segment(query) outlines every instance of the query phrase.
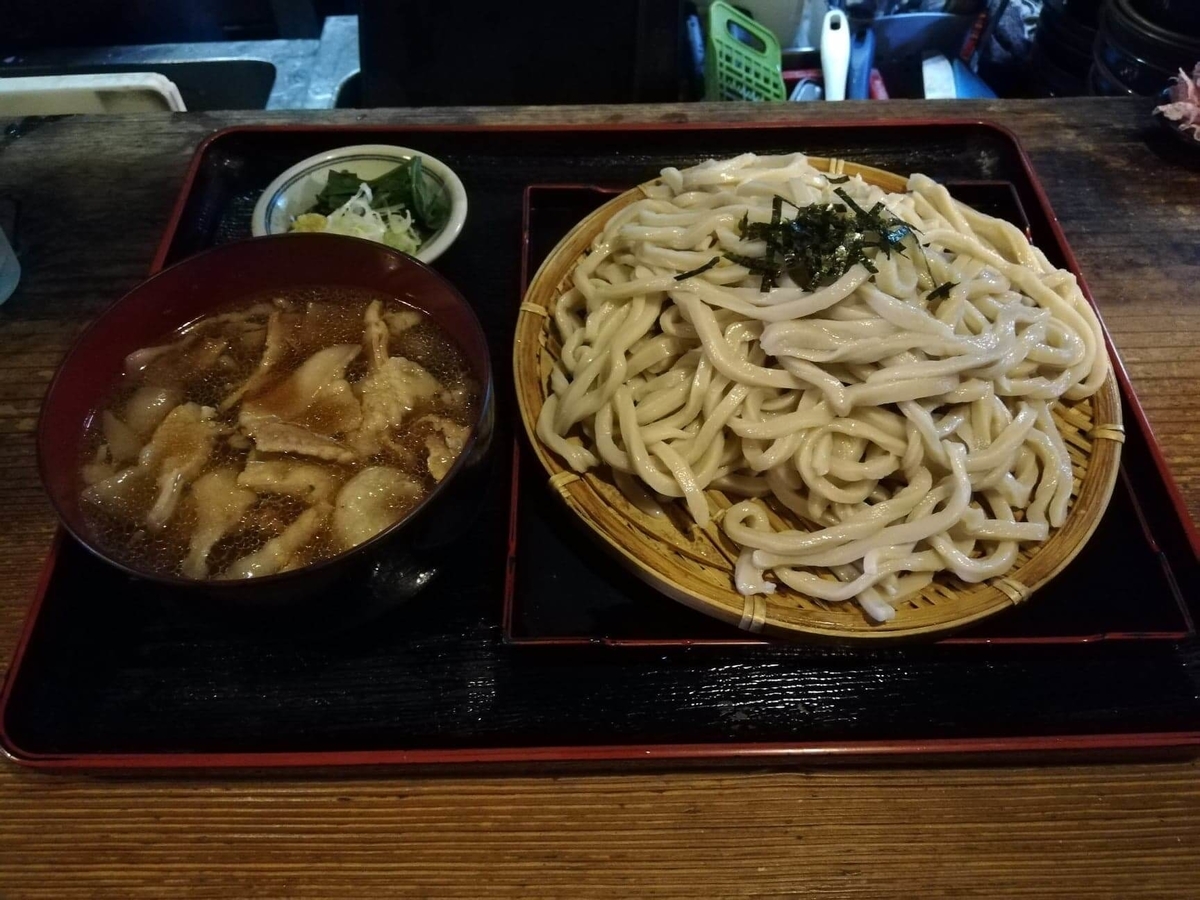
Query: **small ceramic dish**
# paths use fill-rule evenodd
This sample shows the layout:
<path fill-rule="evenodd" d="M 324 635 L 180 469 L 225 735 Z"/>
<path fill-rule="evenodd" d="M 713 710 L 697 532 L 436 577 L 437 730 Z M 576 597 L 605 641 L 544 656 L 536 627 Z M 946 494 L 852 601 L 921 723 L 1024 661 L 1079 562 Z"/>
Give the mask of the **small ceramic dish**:
<path fill-rule="evenodd" d="M 415 156 L 421 156 L 424 179 L 446 195 L 450 213 L 443 226 L 426 240 L 414 255 L 419 260 L 429 263 L 441 256 L 454 242 L 463 228 L 467 212 L 467 196 L 461 181 L 453 171 L 438 159 L 414 149 L 389 145 L 358 145 L 339 148 L 309 157 L 286 170 L 269 185 L 258 200 L 252 215 L 251 228 L 254 236 L 287 233 L 296 217 L 311 210 L 331 171 L 351 171 L 365 181 L 379 177 Z"/>

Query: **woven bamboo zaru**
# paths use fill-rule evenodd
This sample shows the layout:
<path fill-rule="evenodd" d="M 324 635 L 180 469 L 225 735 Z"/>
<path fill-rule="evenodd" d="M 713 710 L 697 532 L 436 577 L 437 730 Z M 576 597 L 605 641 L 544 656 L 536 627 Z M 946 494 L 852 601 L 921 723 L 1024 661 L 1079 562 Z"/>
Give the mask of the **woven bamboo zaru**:
<path fill-rule="evenodd" d="M 781 636 L 873 641 L 936 634 L 963 627 L 1028 600 L 1033 593 L 1047 584 L 1079 553 L 1100 522 L 1115 485 L 1124 434 L 1118 388 L 1111 374 L 1097 394 L 1083 401 L 1056 403 L 1054 417 L 1070 452 L 1075 477 L 1068 519 L 1045 543 L 1024 545 L 1013 568 L 1005 576 L 970 585 L 943 571 L 929 586 L 897 604 L 897 614 L 890 623 L 872 623 L 854 602 L 831 603 L 809 597 L 781 584 L 772 595 L 741 596 L 732 585 L 737 548 L 720 530 L 720 512 L 735 502 L 716 489 L 706 492 L 714 520 L 704 528 L 697 526 L 680 501 L 664 501 L 665 516 L 647 515 L 622 495 L 606 466 L 578 475 L 537 439 L 535 425 L 549 390 L 550 371 L 561 349 L 549 311 L 569 285 L 572 270 L 610 217 L 622 208 L 646 196 L 640 186 L 619 195 L 585 218 L 560 241 L 533 277 L 520 308 L 514 344 L 514 372 L 521 416 L 534 450 L 548 474 L 550 486 L 579 518 L 630 570 L 668 596 L 692 608 L 752 632 Z M 905 191 L 906 180 L 895 174 L 838 159 L 809 158 L 814 167 L 835 174 L 859 175 L 889 192 Z M 771 506 L 775 527 L 804 527 L 781 507 Z"/>

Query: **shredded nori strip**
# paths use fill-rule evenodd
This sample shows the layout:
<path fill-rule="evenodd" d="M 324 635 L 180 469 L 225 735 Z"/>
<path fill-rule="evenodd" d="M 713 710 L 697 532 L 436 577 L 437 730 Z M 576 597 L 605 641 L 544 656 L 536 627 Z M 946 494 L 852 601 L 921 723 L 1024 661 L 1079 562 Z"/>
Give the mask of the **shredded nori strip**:
<path fill-rule="evenodd" d="M 674 280 L 681 281 L 701 274 L 711 269 L 717 265 L 720 260 L 720 256 L 715 256 L 703 265 L 690 271 L 675 276 Z"/>
<path fill-rule="evenodd" d="M 850 176 L 841 176 L 827 177 L 827 181 L 831 184 L 839 185 L 847 183 L 850 181 Z"/>
<path fill-rule="evenodd" d="M 952 282 L 947 282 L 936 287 L 927 295 L 926 300 L 930 301 L 947 298 L 951 291 L 956 284 Z"/>
<path fill-rule="evenodd" d="M 874 247 L 890 257 L 893 251 L 906 256 L 904 242 L 913 235 L 915 229 L 888 213 L 881 202 L 868 211 L 862 208 L 842 188 L 834 191 L 846 206 L 832 204 L 801 207 L 777 195 L 772 198 L 771 220 L 766 223 L 751 223 L 745 214 L 739 227 L 743 239 L 761 241 L 766 245 L 763 257 L 755 258 L 726 252 L 726 258 L 749 269 L 761 278 L 760 288 L 764 293 L 774 287 L 785 272 L 807 291 L 834 281 L 855 265 L 861 265 L 873 274 L 877 269 L 865 251 Z M 782 217 L 784 203 L 798 210 L 796 216 L 789 220 Z"/>

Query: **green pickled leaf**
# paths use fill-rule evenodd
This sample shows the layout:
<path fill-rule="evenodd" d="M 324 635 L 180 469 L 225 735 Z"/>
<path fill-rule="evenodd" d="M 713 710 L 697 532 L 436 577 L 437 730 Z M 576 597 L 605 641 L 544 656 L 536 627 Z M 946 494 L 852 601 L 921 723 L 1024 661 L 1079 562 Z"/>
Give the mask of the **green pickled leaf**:
<path fill-rule="evenodd" d="M 420 162 L 419 158 L 415 158 L 392 169 L 367 183 L 373 193 L 372 207 L 376 209 L 398 207 L 408 210 L 412 210 L 411 164 Z"/>
<path fill-rule="evenodd" d="M 330 172 L 325 186 L 317 196 L 315 206 L 309 211 L 328 215 L 343 205 L 357 193 L 361 180 L 352 172 L 335 170 Z"/>
<path fill-rule="evenodd" d="M 430 178 L 425 178 L 421 157 L 415 157 L 410 161 L 409 172 L 412 202 L 411 209 L 419 224 L 431 232 L 438 230 L 445 223 L 449 213 L 449 203 L 445 192 Z"/>
<path fill-rule="evenodd" d="M 449 198 L 433 179 L 426 177 L 421 157 L 415 156 L 374 179 L 365 182 L 372 191 L 372 209 L 403 211 L 411 213 L 418 227 L 429 234 L 442 228 L 449 215 Z M 343 205 L 357 193 L 363 180 L 353 172 L 346 170 L 334 170 L 329 173 L 326 185 L 318 195 L 314 207 L 309 211 L 328 215 Z"/>

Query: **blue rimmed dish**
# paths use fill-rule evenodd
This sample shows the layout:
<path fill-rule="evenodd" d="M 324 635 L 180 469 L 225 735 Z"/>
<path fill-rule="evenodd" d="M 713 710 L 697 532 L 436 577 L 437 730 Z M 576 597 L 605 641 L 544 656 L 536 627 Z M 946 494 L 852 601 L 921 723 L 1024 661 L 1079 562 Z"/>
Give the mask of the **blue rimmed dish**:
<path fill-rule="evenodd" d="M 420 151 L 400 146 L 372 144 L 338 148 L 309 157 L 284 171 L 268 186 L 259 199 L 252 214 L 251 226 L 254 236 L 285 233 L 290 230 L 296 217 L 311 210 L 331 171 L 350 171 L 365 181 L 377 178 L 415 156 L 421 157 L 424 177 L 432 187 L 443 192 L 448 202 L 449 214 L 443 226 L 423 242 L 414 256 L 427 264 L 441 256 L 456 240 L 465 223 L 467 211 L 467 196 L 461 181 L 451 169 L 438 159 Z"/>

